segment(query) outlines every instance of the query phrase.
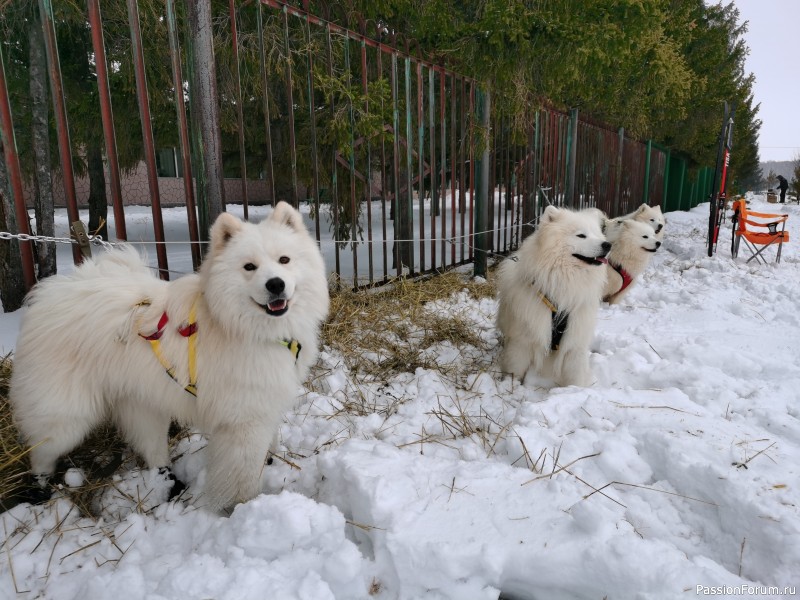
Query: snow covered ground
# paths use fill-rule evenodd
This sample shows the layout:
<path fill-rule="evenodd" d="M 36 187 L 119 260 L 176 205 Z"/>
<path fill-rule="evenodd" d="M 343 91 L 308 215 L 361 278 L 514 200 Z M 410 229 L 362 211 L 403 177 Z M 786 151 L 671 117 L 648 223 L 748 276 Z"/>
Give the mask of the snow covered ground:
<path fill-rule="evenodd" d="M 729 258 L 730 227 L 725 228 L 716 257 L 705 257 L 706 203 L 689 212 L 669 213 L 664 246 L 620 306 L 601 306 L 591 361 L 597 381 L 590 388 L 522 386 L 497 372 L 496 301 L 457 294 L 446 302 L 431 302 L 427 309 L 469 320 L 493 350 L 476 357 L 483 368 L 471 373 L 420 369 L 373 383 L 348 371 L 341 357 L 328 348 L 323 351 L 319 378 L 280 430 L 288 462 L 278 460 L 263 471 L 264 494 L 224 517 L 194 509 L 190 503 L 159 503 L 166 493 L 153 472 L 128 472 L 101 498 L 102 519 L 85 518 L 65 498 L 46 506 L 21 505 L 1 515 L 0 598 L 105 599 L 454 599 L 624 599 L 687 598 L 714 592 L 720 597 L 793 597 L 800 587 L 800 310 L 800 206 L 769 205 L 756 196 L 751 209 L 788 212 L 791 237 L 780 265 L 758 266 Z M 191 486 L 204 478 L 204 440 L 195 435 L 175 447 L 175 472 Z M 0 351 L 12 350 L 19 312 L 0 316 Z M 456 362 L 471 349 L 442 344 L 431 349 L 443 364 Z M 340 408 L 356 397 L 368 410 L 347 413 Z"/>

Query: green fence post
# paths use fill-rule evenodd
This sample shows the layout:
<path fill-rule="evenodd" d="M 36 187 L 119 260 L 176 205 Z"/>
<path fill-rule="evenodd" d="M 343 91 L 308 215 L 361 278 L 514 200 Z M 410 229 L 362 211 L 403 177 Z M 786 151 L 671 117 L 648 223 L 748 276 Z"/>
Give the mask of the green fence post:
<path fill-rule="evenodd" d="M 474 276 L 486 278 L 487 272 L 487 253 L 489 245 L 489 234 L 486 230 L 488 225 L 489 195 L 489 177 L 490 167 L 489 146 L 490 142 L 489 135 L 491 104 L 490 93 L 482 91 L 479 86 L 476 91 L 476 119 L 479 124 L 479 140 L 482 145 L 475 170 L 476 180 L 476 197 L 474 217 L 475 221 L 474 226 L 475 237 L 474 242 Z"/>
<path fill-rule="evenodd" d="M 575 198 L 575 186 L 576 168 L 577 146 L 578 108 L 571 108 L 569 115 L 569 126 L 567 134 L 567 147 L 566 152 L 567 160 L 566 171 L 565 202 L 566 206 L 573 208 L 577 208 Z"/>
<path fill-rule="evenodd" d="M 651 164 L 652 140 L 648 140 L 646 147 L 645 167 L 644 178 L 644 184 L 643 197 L 642 202 L 649 205 L 649 184 Z"/>
<path fill-rule="evenodd" d="M 671 161 L 671 149 L 667 148 L 666 151 L 666 160 L 664 178 L 664 184 L 662 204 L 662 211 L 667 213 L 668 201 L 669 184 L 669 180 Z"/>

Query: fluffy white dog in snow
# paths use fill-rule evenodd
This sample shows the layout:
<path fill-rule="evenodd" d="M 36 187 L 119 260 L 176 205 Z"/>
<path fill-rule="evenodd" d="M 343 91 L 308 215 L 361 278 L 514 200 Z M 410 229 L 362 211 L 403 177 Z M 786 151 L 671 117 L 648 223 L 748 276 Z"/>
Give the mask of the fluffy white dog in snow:
<path fill-rule="evenodd" d="M 603 294 L 603 300 L 611 304 L 618 303 L 638 277 L 643 273 L 655 253 L 661 245 L 661 241 L 657 239 L 657 235 L 650 225 L 633 219 L 612 220 L 608 225 L 606 235 L 613 246 L 607 256 L 607 263 L 604 268 L 607 272 L 607 279 Z"/>
<path fill-rule="evenodd" d="M 498 276 L 499 306 L 497 324 L 503 335 L 504 345 L 501 357 L 501 369 L 523 380 L 530 368 L 538 375 L 551 379 L 558 385 L 591 385 L 592 379 L 589 363 L 589 346 L 594 334 L 596 318 L 606 279 L 605 258 L 611 247 L 601 231 L 601 223 L 596 210 L 575 211 L 548 206 L 543 213 L 536 231 L 526 239 L 518 251 L 501 265 Z"/>
<path fill-rule="evenodd" d="M 317 357 L 319 328 L 328 313 L 329 299 L 325 268 L 319 249 L 305 228 L 300 213 L 286 203 L 279 203 L 269 217 L 256 226 L 223 212 L 211 229 L 210 251 L 198 272 L 167 283 L 157 278 L 132 248 L 116 249 L 77 268 L 72 274 L 45 279 L 31 291 L 15 354 L 10 396 L 15 420 L 30 449 L 32 473 L 41 481 L 53 473 L 57 459 L 77 446 L 94 426 L 109 418 L 151 468 L 169 467 L 168 430 L 172 418 L 195 426 L 208 436 L 206 484 L 199 502 L 215 510 L 251 499 L 261 491 L 260 476 L 283 416 L 296 402 L 298 389 Z"/>

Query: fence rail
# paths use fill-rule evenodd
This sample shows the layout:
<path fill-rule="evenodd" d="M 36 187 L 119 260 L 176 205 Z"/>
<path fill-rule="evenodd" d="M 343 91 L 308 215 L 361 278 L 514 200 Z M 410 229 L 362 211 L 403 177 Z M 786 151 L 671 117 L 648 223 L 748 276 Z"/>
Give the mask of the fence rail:
<path fill-rule="evenodd" d="M 70 221 L 78 220 L 79 206 L 90 205 L 101 226 L 107 218 L 114 223 L 112 240 L 127 239 L 126 208 L 143 201 L 150 206 L 158 269 L 167 279 L 172 262 L 166 242 L 189 239 L 193 269 L 198 266 L 215 205 L 240 204 L 245 219 L 252 208 L 282 199 L 304 209 L 331 268 L 349 288 L 378 284 L 403 274 L 430 273 L 472 262 L 478 253 L 508 253 L 532 231 L 545 202 L 577 208 L 595 206 L 612 216 L 633 210 L 642 201 L 668 209 L 685 208 L 705 199 L 711 184 L 703 174 L 692 184 L 687 162 L 666 148 L 626 137 L 623 130 L 606 127 L 571 111 L 530 107 L 524 130 L 493 101 L 486 128 L 475 117 L 485 90 L 478 81 L 426 59 L 386 26 L 329 14 L 320 16 L 281 1 L 194 3 L 192 15 L 171 0 L 157 11 L 131 0 L 100 2 L 88 0 L 84 11 L 75 3 L 39 0 L 38 5 L 12 0 L 0 19 L 3 35 L 0 44 L 0 127 L 5 160 L 0 166 L 0 194 L 7 209 L 5 227 L 12 233 L 53 235 L 28 219 L 40 192 L 33 176 L 37 168 L 49 168 L 56 204 L 67 207 Z M 34 78 L 44 78 L 50 94 L 50 116 L 59 159 L 48 165 L 37 164 L 28 125 L 37 106 L 26 90 Z M 161 206 L 186 206 L 185 232 L 164 232 Z M 36 250 L 31 241 L 18 241 L 28 288 L 36 279 Z M 31 50 L 40 43 L 46 49 L 47 73 L 32 70 Z M 482 198 L 476 186 L 485 160 L 489 194 Z M 212 24 L 208 39 L 195 36 L 198 21 Z M 101 169 L 91 162 L 92 154 L 103 156 Z M 214 68 L 197 69 L 205 56 Z M 203 6 L 221 11 L 203 16 Z M 42 22 L 28 18 L 33 10 Z M 75 263 L 83 259 L 75 248 Z"/>

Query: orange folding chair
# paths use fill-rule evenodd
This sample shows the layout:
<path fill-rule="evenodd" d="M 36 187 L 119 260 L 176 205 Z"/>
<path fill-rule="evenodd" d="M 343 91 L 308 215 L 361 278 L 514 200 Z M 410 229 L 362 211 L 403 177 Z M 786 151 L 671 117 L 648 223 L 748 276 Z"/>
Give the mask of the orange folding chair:
<path fill-rule="evenodd" d="M 742 239 L 752 255 L 747 259 L 747 263 L 754 259 L 765 264 L 769 264 L 763 254 L 764 250 L 777 243 L 777 250 L 776 263 L 780 263 L 782 244 L 789 241 L 789 233 L 784 229 L 789 215 L 756 212 L 748 210 L 745 200 L 741 198 L 733 202 L 734 214 L 732 220 L 733 227 L 731 252 L 734 259 L 738 256 L 740 242 Z"/>

